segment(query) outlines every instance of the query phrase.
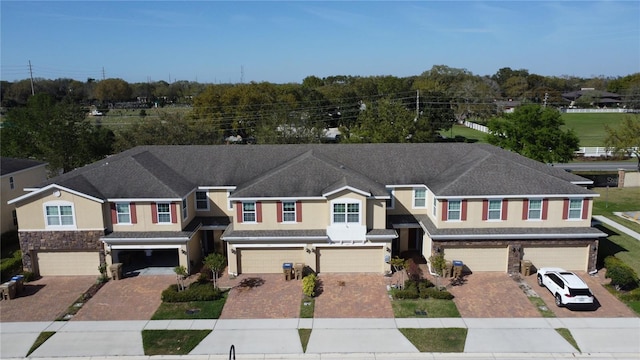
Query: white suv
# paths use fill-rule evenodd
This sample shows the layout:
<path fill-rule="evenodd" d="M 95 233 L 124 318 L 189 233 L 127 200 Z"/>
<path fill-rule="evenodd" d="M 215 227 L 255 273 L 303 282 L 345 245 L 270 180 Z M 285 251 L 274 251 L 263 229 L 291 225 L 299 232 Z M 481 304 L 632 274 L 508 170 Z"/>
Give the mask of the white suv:
<path fill-rule="evenodd" d="M 592 305 L 594 302 L 594 296 L 584 281 L 575 274 L 560 268 L 542 268 L 537 271 L 537 281 L 540 286 L 544 286 L 554 295 L 556 305 L 560 307 L 567 305 Z"/>

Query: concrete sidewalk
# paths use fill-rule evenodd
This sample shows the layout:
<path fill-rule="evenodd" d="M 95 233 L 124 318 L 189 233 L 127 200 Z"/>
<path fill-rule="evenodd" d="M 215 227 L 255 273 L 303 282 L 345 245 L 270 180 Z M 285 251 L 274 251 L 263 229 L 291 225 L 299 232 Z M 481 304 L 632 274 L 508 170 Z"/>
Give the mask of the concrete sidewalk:
<path fill-rule="evenodd" d="M 234 345 L 239 359 L 289 358 L 320 359 L 340 358 L 363 359 L 406 359 L 465 358 L 483 359 L 510 358 L 553 358 L 580 357 L 580 353 L 555 332 L 556 327 L 570 329 L 583 354 L 598 354 L 609 359 L 638 359 L 640 355 L 640 318 L 510 318 L 506 319 L 442 318 L 436 319 L 418 318 L 396 319 L 296 319 L 227 320 L 102 321 L 43 322 L 23 323 L 0 323 L 0 358 L 23 358 L 41 331 L 55 331 L 54 335 L 29 356 L 32 358 L 72 357 L 77 358 L 124 356 L 132 356 L 137 359 L 144 358 L 141 330 L 176 329 L 212 329 L 211 333 L 189 354 L 194 358 L 217 359 L 228 358 L 230 346 Z M 421 353 L 400 333 L 399 328 L 443 328 L 447 327 L 468 328 L 464 354 L 436 354 Z M 299 327 L 312 329 L 306 353 L 302 352 L 298 331 Z M 188 356 L 171 356 L 166 358 L 191 358 Z M 504 354 L 519 354 L 510 356 Z"/>
<path fill-rule="evenodd" d="M 614 228 L 634 238 L 639 241 L 640 241 L 640 233 L 639 233 L 628 228 L 614 221 L 609 219 L 604 216 L 598 215 L 594 215 L 592 218 L 598 221 Z"/>

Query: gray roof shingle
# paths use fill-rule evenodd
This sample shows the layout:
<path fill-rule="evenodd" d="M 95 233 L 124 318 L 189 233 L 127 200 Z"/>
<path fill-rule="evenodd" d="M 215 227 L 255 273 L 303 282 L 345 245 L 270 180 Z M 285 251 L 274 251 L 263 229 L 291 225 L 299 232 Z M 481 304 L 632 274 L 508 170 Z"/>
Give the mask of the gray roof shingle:
<path fill-rule="evenodd" d="M 2 176 L 17 172 L 23 170 L 34 167 L 41 166 L 47 163 L 30 159 L 21 159 L 5 157 L 0 157 L 0 175 Z"/>

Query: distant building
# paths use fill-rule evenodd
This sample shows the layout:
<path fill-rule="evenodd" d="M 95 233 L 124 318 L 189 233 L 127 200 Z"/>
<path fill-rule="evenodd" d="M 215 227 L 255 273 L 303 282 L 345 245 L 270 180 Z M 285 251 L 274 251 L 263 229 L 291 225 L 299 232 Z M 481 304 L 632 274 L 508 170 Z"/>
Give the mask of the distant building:
<path fill-rule="evenodd" d="M 576 107 L 576 103 L 581 97 L 586 96 L 590 97 L 590 105 L 597 107 L 619 107 L 622 102 L 621 96 L 617 94 L 609 92 L 598 90 L 593 89 L 595 88 L 582 88 L 581 90 L 561 94 L 564 100 L 569 103 L 569 107 L 572 108 Z"/>
<path fill-rule="evenodd" d="M 1 202 L 2 204 L 0 208 L 1 222 L 0 234 L 13 230 L 17 230 L 17 220 L 16 216 L 15 205 L 10 205 L 6 202 L 13 199 L 28 193 L 23 189 L 39 184 L 47 179 L 46 163 L 34 160 L 3 157 L 0 158 Z"/>

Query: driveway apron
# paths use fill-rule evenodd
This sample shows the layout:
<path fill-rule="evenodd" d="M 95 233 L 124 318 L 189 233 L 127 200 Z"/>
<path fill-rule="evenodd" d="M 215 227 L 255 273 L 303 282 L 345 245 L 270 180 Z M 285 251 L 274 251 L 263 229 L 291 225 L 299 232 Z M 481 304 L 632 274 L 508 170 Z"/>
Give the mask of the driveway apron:
<path fill-rule="evenodd" d="M 319 275 L 320 287 L 315 301 L 314 318 L 393 318 L 394 316 L 387 289 L 387 278 L 379 274 L 331 274 L 327 273 Z"/>
<path fill-rule="evenodd" d="M 283 274 L 241 274 L 232 282 L 221 282 L 220 286 L 226 285 L 231 287 L 224 307 L 220 319 L 266 319 L 289 318 L 298 318 L 302 297 L 302 280 L 285 280 Z"/>

